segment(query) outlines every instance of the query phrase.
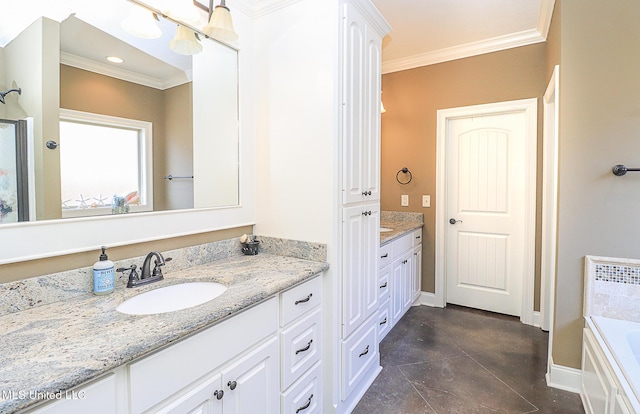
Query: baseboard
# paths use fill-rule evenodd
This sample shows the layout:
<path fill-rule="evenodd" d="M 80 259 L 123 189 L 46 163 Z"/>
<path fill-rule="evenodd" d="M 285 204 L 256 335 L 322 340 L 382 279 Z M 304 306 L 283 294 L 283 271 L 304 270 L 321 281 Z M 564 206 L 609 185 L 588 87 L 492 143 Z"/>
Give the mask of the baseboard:
<path fill-rule="evenodd" d="M 539 311 L 534 311 L 533 314 L 532 318 L 533 326 L 536 327 L 541 327 L 541 315 Z"/>
<path fill-rule="evenodd" d="M 359 390 L 356 391 L 345 400 L 342 401 L 341 407 L 338 408 L 337 412 L 345 414 L 351 413 L 369 388 L 370 388 L 373 383 L 382 370 L 382 366 L 379 365 L 375 366 L 375 365 L 370 369 L 370 373 L 365 375 L 364 383 L 360 386 Z"/>
<path fill-rule="evenodd" d="M 550 369 L 546 375 L 546 381 L 548 386 L 575 393 L 580 393 L 582 372 L 580 369 L 573 368 L 557 365 L 551 361 L 549 365 Z"/>
<path fill-rule="evenodd" d="M 436 298 L 435 293 L 427 292 L 421 292 L 419 299 L 418 304 L 433 307 L 443 307 L 441 306 L 436 304 Z"/>

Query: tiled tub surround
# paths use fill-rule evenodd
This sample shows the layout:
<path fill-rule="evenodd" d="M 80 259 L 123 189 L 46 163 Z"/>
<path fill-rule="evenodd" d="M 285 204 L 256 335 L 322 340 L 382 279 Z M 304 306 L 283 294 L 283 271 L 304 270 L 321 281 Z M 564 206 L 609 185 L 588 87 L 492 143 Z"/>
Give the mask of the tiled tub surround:
<path fill-rule="evenodd" d="M 584 305 L 585 329 L 583 341 L 583 374 L 581 395 L 587 413 L 599 411 L 604 408 L 598 406 L 606 401 L 607 406 L 613 404 L 631 409 L 635 412 L 640 412 L 640 343 L 637 339 L 640 332 L 640 260 L 590 256 L 585 256 L 585 274 Z M 598 364 L 598 355 L 602 355 L 605 360 L 599 363 L 609 368 L 599 367 L 596 371 L 612 370 L 613 379 L 606 374 L 601 377 L 594 374 L 593 366 Z M 602 388 L 608 391 L 606 396 L 598 395 Z M 609 386 L 615 387 L 609 391 Z"/>
<path fill-rule="evenodd" d="M 327 262 L 262 253 L 256 256 L 239 255 L 239 242 L 235 239 L 166 253 L 164 257 L 173 257 L 164 270 L 165 280 L 145 286 L 129 289 L 124 287 L 126 281 L 120 276 L 115 293 L 104 296 L 96 296 L 86 292 L 87 286 L 91 290 L 90 283 L 86 284 L 83 278 L 91 279 L 90 270 L 82 269 L 75 275 L 66 275 L 71 284 L 56 283 L 53 277 L 41 277 L 36 284 L 43 290 L 51 289 L 64 293 L 42 294 L 40 303 L 32 298 L 24 301 L 28 309 L 17 311 L 0 316 L 0 335 L 2 342 L 0 353 L 0 413 L 13 412 L 36 402 L 28 398 L 9 398 L 36 392 L 41 394 L 67 390 L 183 337 L 220 321 L 304 281 L 328 268 Z M 227 291 L 214 300 L 192 308 L 163 314 L 137 316 L 121 314 L 115 310 L 121 302 L 140 293 L 172 284 L 198 281 L 214 281 L 228 286 Z M 13 291 L 32 292 L 31 280 L 7 284 L 14 285 Z M 293 245 L 297 254 L 304 249 L 299 243 L 279 240 L 278 245 L 285 249 Z M 323 245 L 308 244 L 307 248 L 314 252 L 314 259 L 322 257 Z M 81 292 L 62 300 L 41 304 L 46 300 L 72 294 L 68 292 Z M 141 262 L 139 258 L 116 263 L 116 267 Z M 269 238 L 258 238 L 265 245 L 269 244 Z M 3 295 L 13 290 L 5 286 Z M 202 260 L 211 262 L 206 264 L 197 264 Z M 41 306 L 31 306 L 34 301 Z"/>
<path fill-rule="evenodd" d="M 381 211 L 380 228 L 389 228 L 391 231 L 380 233 L 380 242 L 382 246 L 412 231 L 423 227 L 424 223 L 423 214 L 421 213 L 400 212 L 390 211 Z"/>

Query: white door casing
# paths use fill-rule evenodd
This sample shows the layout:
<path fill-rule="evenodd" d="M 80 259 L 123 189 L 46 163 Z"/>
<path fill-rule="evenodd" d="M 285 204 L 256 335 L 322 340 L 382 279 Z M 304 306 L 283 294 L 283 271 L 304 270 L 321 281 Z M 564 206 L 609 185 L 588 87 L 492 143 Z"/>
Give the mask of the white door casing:
<path fill-rule="evenodd" d="M 444 307 L 447 301 L 498 312 L 520 316 L 523 323 L 533 324 L 533 297 L 535 242 L 535 196 L 537 129 L 537 99 L 508 102 L 442 110 L 438 111 L 437 160 L 437 200 L 442 200 L 436 211 L 436 305 Z M 450 225 L 449 219 L 462 220 Z"/>

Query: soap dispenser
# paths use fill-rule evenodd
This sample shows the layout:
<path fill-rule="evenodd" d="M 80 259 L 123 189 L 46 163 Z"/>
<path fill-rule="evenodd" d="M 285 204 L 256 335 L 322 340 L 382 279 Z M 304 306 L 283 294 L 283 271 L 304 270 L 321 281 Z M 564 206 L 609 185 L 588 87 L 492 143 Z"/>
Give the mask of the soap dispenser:
<path fill-rule="evenodd" d="M 113 292 L 114 290 L 115 274 L 114 263 L 108 259 L 105 246 L 103 246 L 101 254 L 98 261 L 93 264 L 94 295 L 105 295 Z"/>

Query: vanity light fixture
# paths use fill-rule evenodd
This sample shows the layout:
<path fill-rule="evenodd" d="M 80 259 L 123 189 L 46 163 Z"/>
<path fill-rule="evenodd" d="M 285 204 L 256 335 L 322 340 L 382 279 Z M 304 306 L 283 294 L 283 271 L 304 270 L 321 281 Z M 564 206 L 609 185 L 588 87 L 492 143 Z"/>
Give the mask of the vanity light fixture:
<path fill-rule="evenodd" d="M 203 47 L 198 40 L 196 33 L 190 29 L 182 25 L 178 24 L 177 27 L 175 37 L 169 44 L 169 48 L 176 53 L 184 55 L 193 55 L 202 52 Z"/>
<path fill-rule="evenodd" d="M 385 110 L 382 100 L 380 103 L 381 111 L 379 112 L 384 113 L 386 112 L 386 108 Z"/>
<path fill-rule="evenodd" d="M 130 8 L 129 14 L 121 23 L 122 28 L 127 32 L 135 36 L 146 39 L 155 39 L 160 37 L 162 33 L 157 23 L 159 20 L 157 15 L 149 10 L 137 4 L 133 3 Z"/>
<path fill-rule="evenodd" d="M 124 61 L 122 58 L 115 56 L 107 56 L 106 59 L 107 60 L 112 63 L 119 64 L 124 63 Z"/>
<path fill-rule="evenodd" d="M 201 21 L 200 13 L 193 4 L 193 0 L 172 0 L 170 3 L 171 5 L 167 7 L 166 14 L 173 19 L 186 23 L 194 27 L 200 27 Z"/>
<path fill-rule="evenodd" d="M 203 28 L 203 32 L 207 35 L 219 40 L 228 42 L 232 42 L 238 40 L 238 34 L 235 32 L 230 11 L 226 4 L 225 0 L 221 0 L 220 4 L 216 6 L 211 15 L 208 24 Z M 209 4 L 213 4 L 212 0 Z"/>

